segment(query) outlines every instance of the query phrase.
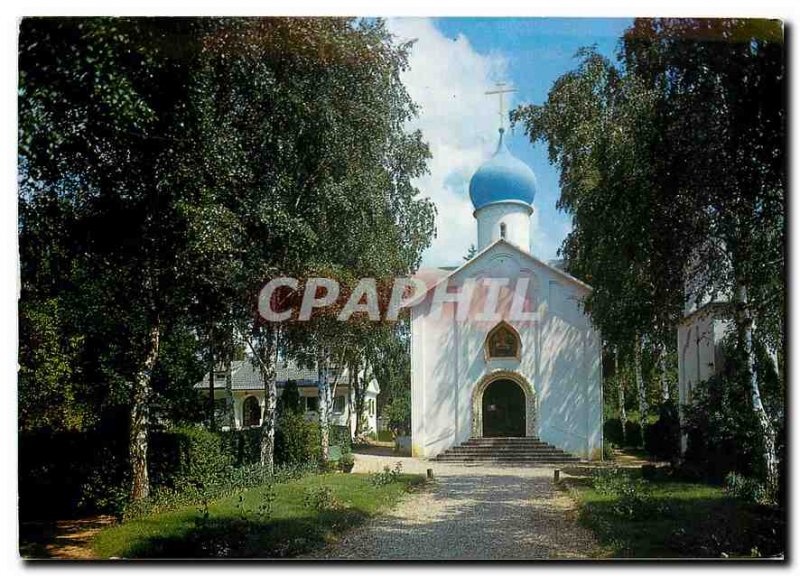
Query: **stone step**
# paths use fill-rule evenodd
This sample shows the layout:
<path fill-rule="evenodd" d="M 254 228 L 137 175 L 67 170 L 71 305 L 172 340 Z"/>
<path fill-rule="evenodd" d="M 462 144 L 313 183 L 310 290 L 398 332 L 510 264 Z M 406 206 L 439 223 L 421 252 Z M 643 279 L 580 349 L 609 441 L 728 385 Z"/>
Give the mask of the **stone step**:
<path fill-rule="evenodd" d="M 486 458 L 438 458 L 437 456 L 436 461 L 442 463 L 452 463 L 456 464 L 461 463 L 514 464 L 574 464 L 580 461 L 574 458 L 520 459 Z"/>
<path fill-rule="evenodd" d="M 505 445 L 499 446 L 477 445 L 463 445 L 450 446 L 449 450 L 457 449 L 466 450 L 510 450 L 515 451 L 519 450 L 526 451 L 555 450 L 559 449 L 551 445 L 542 444 L 540 445 Z"/>
<path fill-rule="evenodd" d="M 490 438 L 472 438 L 458 446 L 454 446 L 437 456 L 435 460 L 442 462 L 457 463 L 538 464 L 578 463 L 580 459 L 534 437 L 494 437 Z"/>

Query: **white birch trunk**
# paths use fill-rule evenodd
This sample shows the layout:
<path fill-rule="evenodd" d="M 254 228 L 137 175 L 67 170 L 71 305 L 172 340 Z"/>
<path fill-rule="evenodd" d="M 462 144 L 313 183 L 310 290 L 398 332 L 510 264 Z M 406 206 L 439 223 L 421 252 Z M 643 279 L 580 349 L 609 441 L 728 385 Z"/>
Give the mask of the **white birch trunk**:
<path fill-rule="evenodd" d="M 317 355 L 318 381 L 318 412 L 320 428 L 321 442 L 321 456 L 323 462 L 327 462 L 329 454 L 329 415 L 330 393 L 327 370 L 327 356 L 321 347 Z"/>
<path fill-rule="evenodd" d="M 621 421 L 623 444 L 625 440 L 627 419 L 625 400 L 624 381 L 619 371 L 619 353 L 617 348 L 615 347 L 614 359 L 615 373 L 615 377 L 617 385 L 619 412 L 620 423 Z"/>
<path fill-rule="evenodd" d="M 778 485 L 778 466 L 776 450 L 776 434 L 774 428 L 761 400 L 760 389 L 757 376 L 753 338 L 754 323 L 750 312 L 747 291 L 745 287 L 739 286 L 736 291 L 737 308 L 736 317 L 741 331 L 746 361 L 752 406 L 759 423 L 767 486 L 771 494 L 776 494 Z"/>
<path fill-rule="evenodd" d="M 644 445 L 645 427 L 647 417 L 648 409 L 645 384 L 643 379 L 641 361 L 641 338 L 637 333 L 634 344 L 634 368 L 638 394 L 638 402 L 640 425 L 641 439 L 642 445 Z"/>
<path fill-rule="evenodd" d="M 129 436 L 129 449 L 131 473 L 131 501 L 145 500 L 149 495 L 148 456 L 148 433 L 147 428 L 152 372 L 157 360 L 159 351 L 160 331 L 159 324 L 156 320 L 150 331 L 147 354 L 141 370 L 135 379 L 132 394 L 132 400 Z"/>

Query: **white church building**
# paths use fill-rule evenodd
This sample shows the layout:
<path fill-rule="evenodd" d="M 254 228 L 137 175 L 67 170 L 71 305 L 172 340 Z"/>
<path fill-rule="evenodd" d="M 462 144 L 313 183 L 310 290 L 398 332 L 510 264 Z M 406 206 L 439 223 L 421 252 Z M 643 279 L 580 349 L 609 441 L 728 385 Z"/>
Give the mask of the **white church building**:
<path fill-rule="evenodd" d="M 477 254 L 457 268 L 422 269 L 419 273 L 429 287 L 426 296 L 411 307 L 411 350 L 412 454 L 430 459 L 459 444 L 475 438 L 533 437 L 581 459 L 601 459 L 603 436 L 601 337 L 581 305 L 591 287 L 531 254 L 531 217 L 537 182 L 531 169 L 508 151 L 501 128 L 496 152 L 474 174 L 468 186 L 477 224 Z M 436 305 L 436 292 L 445 303 Z"/>

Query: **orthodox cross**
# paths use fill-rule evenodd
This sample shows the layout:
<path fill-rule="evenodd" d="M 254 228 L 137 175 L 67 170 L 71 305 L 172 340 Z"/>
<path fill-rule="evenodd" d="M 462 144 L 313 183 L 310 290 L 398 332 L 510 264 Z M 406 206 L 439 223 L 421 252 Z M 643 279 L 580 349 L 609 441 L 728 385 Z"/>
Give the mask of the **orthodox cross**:
<path fill-rule="evenodd" d="M 507 85 L 504 83 L 497 83 L 495 89 L 485 92 L 486 95 L 498 95 L 499 101 L 499 109 L 500 129 L 502 130 L 504 127 L 504 94 L 509 93 L 516 92 L 516 89 L 507 88 L 503 88 Z"/>

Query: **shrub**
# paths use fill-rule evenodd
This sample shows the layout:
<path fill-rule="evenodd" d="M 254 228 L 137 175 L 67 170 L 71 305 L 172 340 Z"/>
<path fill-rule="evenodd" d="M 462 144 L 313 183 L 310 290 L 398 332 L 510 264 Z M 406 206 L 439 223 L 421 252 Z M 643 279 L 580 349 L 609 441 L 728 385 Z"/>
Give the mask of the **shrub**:
<path fill-rule="evenodd" d="M 290 379 L 286 383 L 278 400 L 277 408 L 279 414 L 291 413 L 296 414 L 302 414 L 304 410 L 301 403 L 301 396 L 296 381 Z"/>
<path fill-rule="evenodd" d="M 21 520 L 71 517 L 77 514 L 108 513 L 117 514 L 126 501 L 129 484 L 127 473 L 128 465 L 126 418 L 109 418 L 104 420 L 96 430 L 55 432 L 51 431 L 20 432 L 18 436 L 18 481 L 19 515 Z"/>
<path fill-rule="evenodd" d="M 329 431 L 329 444 L 333 446 L 339 446 L 344 454 L 352 451 L 352 440 L 349 426 L 331 425 Z"/>
<path fill-rule="evenodd" d="M 758 421 L 750 406 L 747 389 L 738 378 L 723 372 L 696 386 L 692 393 L 692 401 L 685 409 L 687 438 L 687 449 L 684 456 L 687 463 L 701 469 L 708 478 L 715 481 L 722 481 L 728 472 L 734 471 L 749 477 L 764 477 L 761 465 Z"/>
<path fill-rule="evenodd" d="M 649 484 L 641 479 L 634 480 L 629 474 L 616 467 L 596 470 L 593 477 L 593 487 L 599 493 L 615 497 L 611 508 L 616 515 L 628 518 L 644 518 L 653 512 L 653 500 Z"/>
<path fill-rule="evenodd" d="M 275 464 L 288 464 L 293 465 L 302 464 L 319 460 L 321 456 L 321 438 L 319 426 L 317 422 L 306 420 L 302 414 L 285 413 L 278 418 L 275 437 Z"/>
<path fill-rule="evenodd" d="M 219 478 L 234 464 L 230 454 L 224 450 L 222 436 L 199 426 L 185 426 L 151 434 L 149 470 L 152 483 L 157 486 L 165 487 L 180 491 L 192 486 L 201 487 L 210 486 L 219 482 Z"/>
<path fill-rule="evenodd" d="M 731 472 L 726 475 L 723 486 L 725 493 L 732 497 L 753 503 L 764 504 L 771 503 L 765 486 L 757 480 L 745 477 L 734 472 Z"/>
<path fill-rule="evenodd" d="M 348 472 L 351 470 L 355 463 L 355 459 L 352 453 L 344 453 L 338 462 L 341 470 Z"/>
<path fill-rule="evenodd" d="M 610 461 L 614 459 L 613 446 L 611 443 L 604 439 L 603 444 L 603 453 L 602 451 L 603 460 Z"/>
<path fill-rule="evenodd" d="M 641 426 L 639 422 L 634 420 L 627 420 L 625 424 L 625 437 L 623 445 L 630 447 L 640 447 L 642 442 L 641 438 Z"/>
<path fill-rule="evenodd" d="M 662 459 L 669 460 L 680 454 L 680 426 L 678 416 L 677 405 L 673 402 L 669 401 L 662 404 L 659 408 L 659 419 L 654 423 L 646 426 L 645 431 L 645 449 L 651 454 Z"/>
<path fill-rule="evenodd" d="M 232 456 L 235 466 L 247 466 L 260 463 L 261 455 L 261 443 L 262 429 L 258 427 L 233 430 L 222 432 L 223 446 L 224 451 Z"/>
<path fill-rule="evenodd" d="M 623 430 L 621 420 L 618 418 L 610 418 L 606 420 L 605 419 L 603 427 L 604 440 L 618 446 L 624 446 Z"/>
<path fill-rule="evenodd" d="M 343 504 L 338 500 L 330 487 L 324 486 L 319 487 L 310 488 L 305 491 L 304 504 L 307 508 L 311 508 L 318 511 L 334 511 L 343 508 Z"/>
<path fill-rule="evenodd" d="M 371 474 L 371 483 L 375 486 L 382 486 L 397 482 L 400 478 L 402 471 L 402 464 L 398 461 L 393 469 L 388 466 L 384 466 L 383 471 Z"/>

